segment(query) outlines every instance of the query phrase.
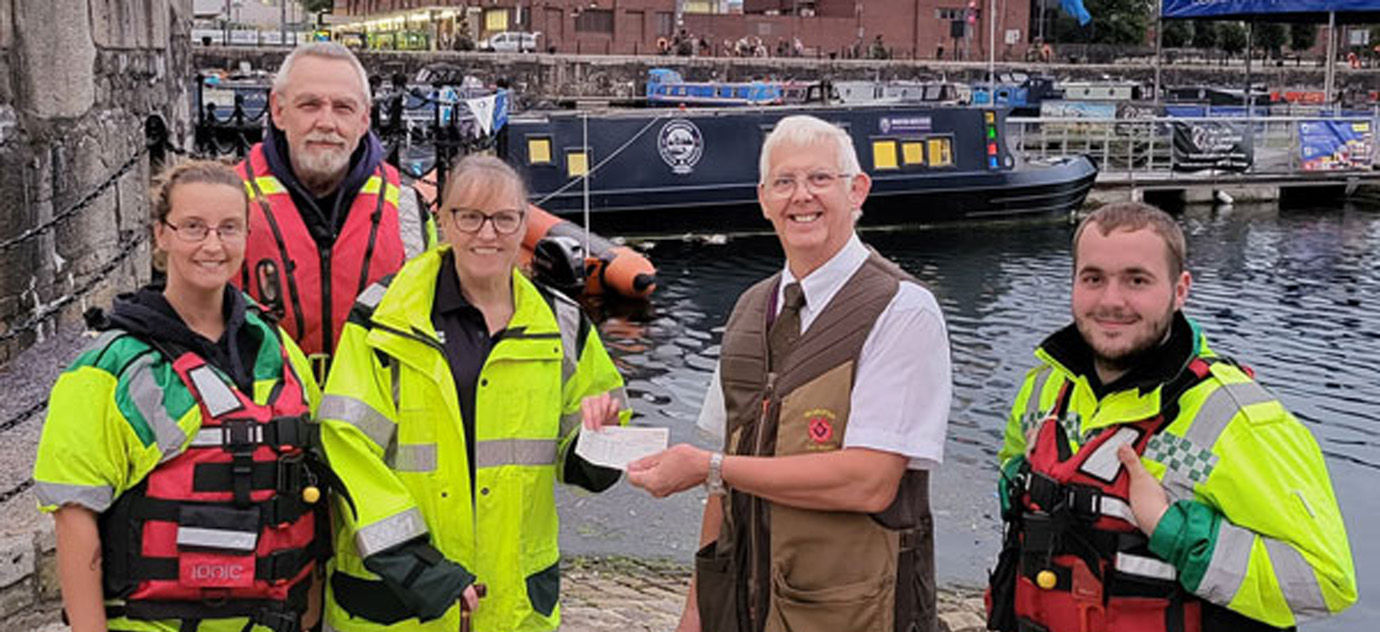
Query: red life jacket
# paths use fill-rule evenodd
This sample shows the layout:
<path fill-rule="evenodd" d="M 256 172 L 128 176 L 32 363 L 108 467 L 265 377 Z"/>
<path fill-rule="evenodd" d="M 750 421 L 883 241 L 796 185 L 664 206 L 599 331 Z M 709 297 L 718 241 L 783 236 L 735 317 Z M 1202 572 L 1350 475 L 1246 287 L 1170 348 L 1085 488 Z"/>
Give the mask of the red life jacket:
<path fill-rule="evenodd" d="M 1065 381 L 1054 408 L 1039 427 L 1024 475 L 1019 504 L 1024 507 L 1018 530 L 1019 559 L 1014 591 L 1014 610 L 1020 629 L 1041 629 L 1050 632 L 1200 632 L 1203 602 L 1179 586 L 1176 569 L 1149 551 L 1148 541 L 1135 524 L 1129 501 L 1129 477 L 1116 454 L 1121 444 L 1129 444 L 1141 455 L 1152 437 L 1175 420 L 1179 395 L 1209 376 L 1209 362 L 1195 358 L 1180 376 L 1163 387 L 1161 394 L 1162 408 L 1154 418 L 1108 427 L 1073 454 L 1060 418 L 1069 398 L 1070 383 Z"/>
<path fill-rule="evenodd" d="M 266 404 L 260 404 L 231 385 L 194 352 L 179 354 L 171 365 L 200 408 L 203 424 L 184 451 L 156 467 L 139 485 L 124 494 L 100 518 L 105 596 L 125 599 L 124 606 L 111 608 L 108 614 L 144 620 L 176 619 L 193 620 L 248 616 L 256 622 L 278 630 L 293 630 L 306 606 L 312 570 L 330 549 L 323 504 L 302 494 L 317 478 L 307 467 L 310 413 L 303 386 L 283 349 L 283 378 Z"/>
<path fill-rule="evenodd" d="M 332 245 L 324 250 L 318 248 L 284 184 L 272 174 L 260 143 L 238 167 L 253 195 L 243 273 L 231 281 L 268 308 L 307 355 L 330 354 L 356 297 L 370 284 L 398 270 L 406 258 L 398 217 L 399 173 L 384 162 L 355 195 L 344 224 Z"/>

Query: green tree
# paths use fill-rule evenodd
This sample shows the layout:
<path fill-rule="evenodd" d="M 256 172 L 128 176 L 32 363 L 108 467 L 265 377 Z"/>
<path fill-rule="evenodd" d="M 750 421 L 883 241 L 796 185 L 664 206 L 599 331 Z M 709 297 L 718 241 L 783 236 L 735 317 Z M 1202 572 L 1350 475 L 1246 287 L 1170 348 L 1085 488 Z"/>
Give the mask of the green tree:
<path fill-rule="evenodd" d="M 1288 41 L 1288 32 L 1285 26 L 1279 23 L 1257 23 L 1255 27 L 1254 38 L 1255 45 L 1260 47 L 1266 51 L 1267 58 L 1274 59 L 1282 56 L 1282 49 Z"/>
<path fill-rule="evenodd" d="M 1219 25 L 1216 22 L 1203 20 L 1194 22 L 1191 44 L 1194 48 L 1207 50 L 1216 48 L 1218 44 Z"/>
<path fill-rule="evenodd" d="M 1164 23 L 1164 31 L 1162 35 L 1161 42 L 1164 47 L 1171 48 L 1181 48 L 1189 45 L 1194 35 L 1193 26 L 1191 22 L 1183 20 L 1171 20 Z"/>
<path fill-rule="evenodd" d="M 1245 25 L 1239 22 L 1225 22 L 1220 26 L 1219 41 L 1219 46 L 1229 57 L 1240 53 L 1245 50 L 1247 43 L 1247 33 Z"/>
<path fill-rule="evenodd" d="M 1084 0 L 1085 7 L 1093 19 L 1087 26 L 1079 25 L 1076 19 L 1058 9 L 1054 25 L 1054 34 L 1059 42 L 1084 42 L 1102 44 L 1142 45 L 1147 43 L 1146 36 L 1152 23 L 1152 4 L 1144 0 Z"/>
<path fill-rule="evenodd" d="M 1302 23 L 1292 23 L 1289 28 L 1289 48 L 1296 53 L 1302 52 L 1310 49 L 1316 44 L 1317 38 L 1317 25 Z"/>

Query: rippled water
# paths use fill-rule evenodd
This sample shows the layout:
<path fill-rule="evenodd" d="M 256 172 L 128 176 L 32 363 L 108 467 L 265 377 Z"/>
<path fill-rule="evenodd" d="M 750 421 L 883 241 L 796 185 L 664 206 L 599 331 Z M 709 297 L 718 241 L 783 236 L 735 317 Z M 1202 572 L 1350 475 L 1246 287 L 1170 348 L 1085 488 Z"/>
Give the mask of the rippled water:
<path fill-rule="evenodd" d="M 1370 534 L 1380 526 L 1380 439 L 1380 211 L 1354 207 L 1283 212 L 1272 206 L 1242 206 L 1226 210 L 1190 209 L 1183 216 L 1194 280 L 1186 312 L 1200 323 L 1214 349 L 1245 362 L 1315 434 L 1326 458 L 1348 527 L 1362 591 L 1362 603 L 1342 617 L 1308 627 L 1315 630 L 1353 628 L 1366 615 L 1379 615 L 1380 602 L 1380 546 Z M 998 546 L 999 526 L 994 516 L 995 458 L 1010 401 L 1044 336 L 1068 322 L 1071 225 L 992 225 L 865 233 L 863 239 L 930 286 L 945 312 L 950 332 L 956 386 L 945 463 L 932 482 L 938 529 L 938 562 L 940 579 L 976 584 L 982 581 Z M 780 247 L 770 235 L 732 238 L 718 245 L 697 241 L 658 241 L 650 252 L 662 281 L 649 312 L 608 317 L 600 329 L 627 377 L 642 424 L 671 426 L 674 440 L 708 444 L 692 427 L 716 358 L 723 324 L 741 290 L 780 267 Z M 657 502 L 622 487 L 600 497 L 567 497 L 561 502 L 577 506 L 567 517 L 567 550 L 658 553 L 687 558 L 697 539 L 700 495 Z"/>

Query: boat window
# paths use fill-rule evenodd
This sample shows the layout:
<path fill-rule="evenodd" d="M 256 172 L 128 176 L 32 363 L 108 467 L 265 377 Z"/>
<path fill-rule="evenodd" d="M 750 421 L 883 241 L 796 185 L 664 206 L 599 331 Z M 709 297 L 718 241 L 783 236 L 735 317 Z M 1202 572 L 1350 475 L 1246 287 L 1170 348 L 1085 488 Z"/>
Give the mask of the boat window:
<path fill-rule="evenodd" d="M 577 149 L 566 151 L 567 173 L 568 177 L 572 178 L 585 175 L 588 171 L 588 160 L 587 153 L 582 150 Z"/>
<path fill-rule="evenodd" d="M 918 141 L 908 141 L 902 143 L 902 151 L 904 164 L 909 165 L 924 165 L 923 148 L 923 143 Z"/>
<path fill-rule="evenodd" d="M 876 140 L 872 142 L 873 150 L 873 165 L 874 169 L 898 169 L 896 141 L 892 140 Z"/>
<path fill-rule="evenodd" d="M 953 162 L 951 143 L 951 139 L 946 137 L 940 138 L 931 138 L 927 139 L 929 159 L 929 166 L 934 167 L 942 167 L 951 166 Z"/>
<path fill-rule="evenodd" d="M 549 137 L 541 136 L 543 137 L 528 137 L 528 160 L 529 164 L 549 164 L 552 162 L 551 147 L 551 141 Z"/>
<path fill-rule="evenodd" d="M 745 98 L 749 97 L 747 88 L 739 88 L 735 91 L 737 92 L 736 96 L 740 98 Z"/>

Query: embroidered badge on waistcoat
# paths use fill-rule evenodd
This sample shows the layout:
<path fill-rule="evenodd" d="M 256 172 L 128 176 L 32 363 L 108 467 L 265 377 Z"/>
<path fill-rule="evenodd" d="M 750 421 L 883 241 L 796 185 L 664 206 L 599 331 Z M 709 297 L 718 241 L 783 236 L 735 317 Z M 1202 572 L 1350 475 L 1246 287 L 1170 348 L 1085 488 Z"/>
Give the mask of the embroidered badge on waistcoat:
<path fill-rule="evenodd" d="M 819 448 L 826 447 L 826 444 L 831 444 L 834 437 L 834 422 L 837 417 L 834 412 L 824 409 L 815 409 L 806 412 L 804 415 L 807 421 L 806 427 L 811 443 L 811 447 Z"/>

